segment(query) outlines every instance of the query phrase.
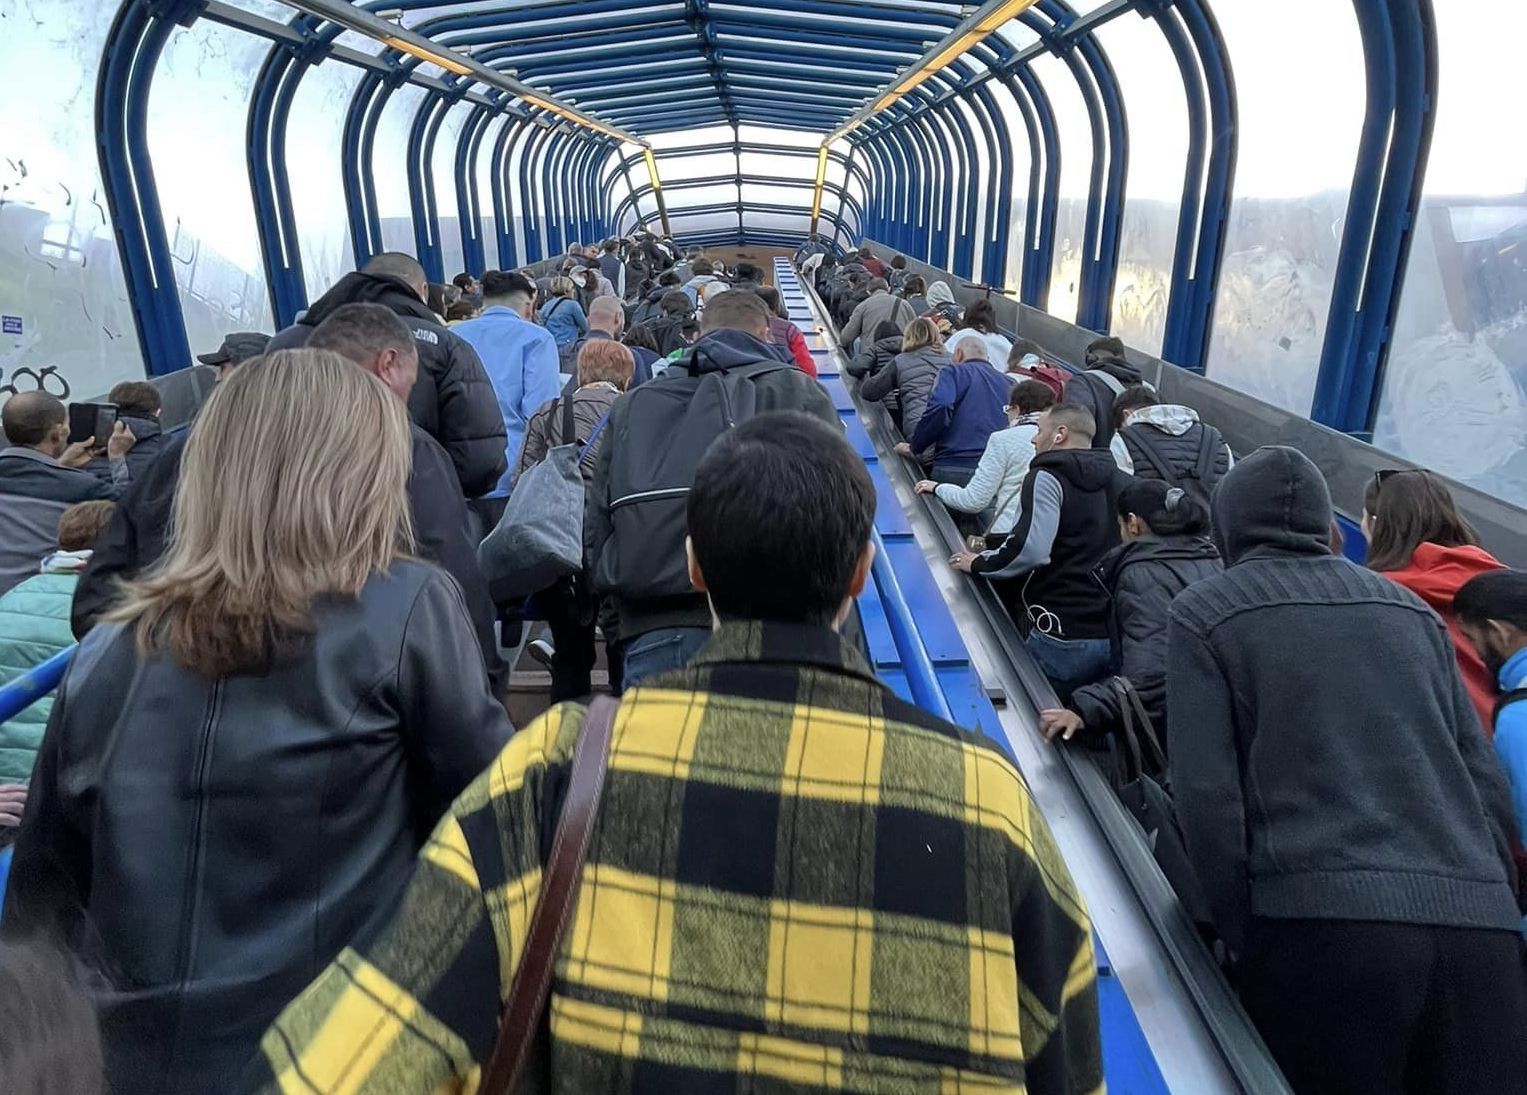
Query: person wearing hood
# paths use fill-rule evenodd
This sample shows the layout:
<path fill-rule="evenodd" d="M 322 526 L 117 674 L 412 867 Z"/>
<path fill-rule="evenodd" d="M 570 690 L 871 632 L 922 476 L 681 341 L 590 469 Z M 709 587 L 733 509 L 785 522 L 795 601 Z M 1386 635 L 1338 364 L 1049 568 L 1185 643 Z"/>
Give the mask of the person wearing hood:
<path fill-rule="evenodd" d="M 1477 575 L 1504 568 L 1503 564 L 1481 546 L 1475 529 L 1459 512 L 1444 482 L 1431 473 L 1420 469 L 1380 471 L 1367 485 L 1362 516 L 1362 530 L 1368 542 L 1367 566 L 1418 595 L 1447 624 L 1466 689 L 1487 733 L 1492 727 L 1495 679 L 1461 628 L 1453 610 L 1453 599 L 1461 587 Z"/>
<path fill-rule="evenodd" d="M 1233 453 L 1217 429 L 1201 422 L 1195 409 L 1177 404 L 1163 404 L 1153 390 L 1143 384 L 1129 387 L 1113 403 L 1116 430 L 1110 449 L 1121 471 L 1142 478 L 1158 479 L 1187 491 L 1201 505 L 1208 508 L 1213 488 L 1234 463 Z"/>
<path fill-rule="evenodd" d="M 1167 747 L 1166 695 L 1167 625 L 1172 600 L 1191 584 L 1223 571 L 1218 552 L 1209 537 L 1210 513 L 1186 492 L 1157 479 L 1131 479 L 1119 492 L 1116 508 L 1123 543 L 1106 554 L 1095 573 L 1110 597 L 1110 630 L 1118 672 L 1136 692 L 1160 742 Z M 1123 725 L 1123 699 L 1111 678 L 1077 688 L 1065 708 L 1041 711 L 1041 731 L 1052 741 L 1057 735 L 1068 741 L 1079 733 L 1089 745 L 1102 746 L 1105 736 Z"/>
<path fill-rule="evenodd" d="M 729 288 L 726 282 L 716 275 L 715 265 L 711 260 L 700 258 L 692 263 L 692 276 L 683 284 L 682 289 L 695 308 L 700 308 L 707 304 L 710 297 L 722 293 Z"/>
<path fill-rule="evenodd" d="M 999 544 L 981 553 L 958 552 L 949 560 L 955 569 L 993 581 L 1013 620 L 1026 629 L 1025 647 L 1065 701 L 1078 688 L 1102 677 L 1111 665 L 1107 596 L 1092 574 L 1107 551 L 1119 541 L 1110 494 L 1116 470 L 1107 453 L 1091 446 L 1094 424 L 1089 410 L 1075 404 L 1057 403 L 1041 414 L 1034 442 L 1036 452 L 1020 492 L 1020 520 Z M 1000 384 L 1007 384 L 1001 375 L 987 367 Z"/>
<path fill-rule="evenodd" d="M 487 372 L 476 351 L 455 331 L 444 325 L 427 307 L 428 280 L 417 258 L 396 251 L 376 255 L 360 271 L 346 275 L 303 313 L 298 322 L 275 335 L 266 346 L 266 352 L 303 347 L 314 329 L 340 306 L 352 303 L 377 303 L 389 308 L 409 325 L 419 349 L 419 375 L 408 402 L 410 417 L 445 448 L 456 470 L 464 497 L 471 499 L 490 493 L 507 469 L 504 426 Z"/>
<path fill-rule="evenodd" d="M 854 307 L 847 323 L 840 332 L 839 341 L 846 348 L 852 348 L 855 342 L 863 336 L 872 336 L 883 324 L 891 323 L 899 334 L 916 317 L 909 304 L 904 299 L 890 295 L 886 281 L 881 278 L 874 278 L 867 283 L 868 294 L 865 299 Z"/>
<path fill-rule="evenodd" d="M 107 499 L 77 503 L 64 510 L 58 521 L 58 549 L 41 560 L 40 571 L 0 596 L 0 685 L 11 682 L 74 644 L 69 617 L 74 593 L 96 540 L 110 521 L 117 504 Z M 43 697 L 0 725 L 0 787 L 28 782 L 53 702 L 51 695 Z M 0 845 L 6 843 L 0 829 Z"/>
<path fill-rule="evenodd" d="M 1093 340 L 1086 349 L 1084 371 L 1074 375 L 1065 385 L 1064 400 L 1088 407 L 1099 426 L 1098 435 L 1093 441 L 1094 447 L 1109 450 L 1114 432 L 1114 401 L 1127 387 L 1143 384 L 1143 377 L 1139 370 L 1125 359 L 1125 346 L 1119 338 L 1110 336 Z"/>
<path fill-rule="evenodd" d="M 652 586 L 651 574 L 660 571 L 665 581 L 677 560 L 652 557 L 656 545 L 684 542 L 684 496 L 693 474 L 693 464 L 684 470 L 690 449 L 681 438 L 651 436 L 656 422 L 669 422 L 674 404 L 692 407 L 700 394 L 711 395 L 696 382 L 711 374 L 727 374 L 753 367 L 787 365 L 761 371 L 747 382 L 753 396 L 752 415 L 775 411 L 802 411 L 841 429 L 841 422 L 826 389 L 794 365 L 784 348 L 769 344 L 768 306 L 752 291 L 734 290 L 714 295 L 702 314 L 701 337 L 660 375 L 616 400 L 608 417 L 587 499 L 584 524 L 585 556 L 596 592 L 610 596 L 618 614 L 623 657 L 623 687 L 627 688 L 655 674 L 682 667 L 709 638 L 712 621 L 705 595 L 691 591 L 668 595 L 632 594 L 631 588 Z M 646 522 L 640 535 L 621 535 L 612 512 L 618 504 L 624 511 L 624 527 L 630 529 L 638 516 Z M 661 490 L 626 482 L 626 478 L 648 473 L 662 480 Z M 716 416 L 695 408 L 695 422 L 709 422 Z M 657 497 L 679 492 L 673 501 Z M 660 456 L 652 449 L 667 446 Z"/>
<path fill-rule="evenodd" d="M 945 349 L 937 327 L 930 319 L 915 319 L 905 328 L 898 353 L 889 366 L 864 378 L 858 389 L 860 395 L 868 401 L 885 403 L 897 422 L 903 437 L 910 437 L 915 433 L 926 408 L 940 371 L 953 363 Z"/>
<path fill-rule="evenodd" d="M 942 335 L 947 338 L 961 318 L 962 312 L 948 284 L 939 279 L 928 286 L 926 296 L 927 310 L 919 313 L 933 320 L 939 327 Z"/>
<path fill-rule="evenodd" d="M 1511 848 L 1515 825 L 1506 783 L 1460 676 L 1448 632 L 1438 617 L 1407 589 L 1330 552 L 1331 502 L 1318 468 L 1295 449 L 1264 447 L 1236 464 L 1213 495 L 1213 522 L 1227 570 L 1189 586 L 1172 604 L 1168 628 L 1167 689 L 1174 801 L 1185 844 L 1221 938 L 1239 959 L 1235 978 L 1242 1001 L 1294 1091 L 1455 1093 L 1518 1090 L 1527 1071 L 1527 990 Z"/>

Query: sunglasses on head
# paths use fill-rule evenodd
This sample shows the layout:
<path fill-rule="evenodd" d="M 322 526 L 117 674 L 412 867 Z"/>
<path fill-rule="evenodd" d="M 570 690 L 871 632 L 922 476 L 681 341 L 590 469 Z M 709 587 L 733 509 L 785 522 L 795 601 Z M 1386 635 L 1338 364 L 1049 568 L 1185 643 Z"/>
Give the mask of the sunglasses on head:
<path fill-rule="evenodd" d="M 1389 479 L 1412 469 L 1381 469 L 1375 472 L 1374 479 L 1374 485 L 1376 490 L 1380 490 Z"/>

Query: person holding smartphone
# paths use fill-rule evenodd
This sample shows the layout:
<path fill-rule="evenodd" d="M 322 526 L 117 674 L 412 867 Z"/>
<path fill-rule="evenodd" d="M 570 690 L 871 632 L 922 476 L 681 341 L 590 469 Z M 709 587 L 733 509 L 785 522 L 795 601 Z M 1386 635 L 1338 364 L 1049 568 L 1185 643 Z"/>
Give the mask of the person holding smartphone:
<path fill-rule="evenodd" d="M 0 595 L 39 571 L 39 561 L 54 548 L 60 515 L 72 504 L 102 499 L 115 500 L 128 485 L 130 474 L 125 457 L 137 439 L 124 423 L 117 421 L 104 446 L 111 478 L 101 479 L 84 469 L 99 450 L 96 435 L 71 444 L 69 410 L 54 396 L 40 391 L 12 395 L 0 412 L 7 447 L 0 449 Z"/>

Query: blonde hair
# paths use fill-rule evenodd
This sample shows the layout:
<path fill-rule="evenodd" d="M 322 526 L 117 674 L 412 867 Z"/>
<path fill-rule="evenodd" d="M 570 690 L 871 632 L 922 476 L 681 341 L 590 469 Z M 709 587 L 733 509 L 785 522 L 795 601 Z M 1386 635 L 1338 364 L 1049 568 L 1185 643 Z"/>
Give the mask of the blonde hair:
<path fill-rule="evenodd" d="M 412 522 L 405 487 L 411 468 L 410 428 L 404 405 L 377 379 L 332 351 L 303 349 L 274 352 L 247 363 L 216 387 L 190 434 L 175 497 L 171 539 L 162 562 L 140 580 L 124 586 L 124 600 L 107 618 L 133 624 L 139 648 L 146 655 L 164 647 L 174 661 L 209 678 L 264 670 L 312 628 L 312 604 L 321 595 L 357 596 L 370 577 L 413 550 Z"/>
<path fill-rule="evenodd" d="M 936 323 L 929 319 L 920 317 L 912 320 L 904 331 L 902 352 L 910 352 L 927 347 L 940 347 L 942 343 L 940 331 Z"/>
<path fill-rule="evenodd" d="M 634 373 L 634 355 L 625 345 L 612 339 L 593 339 L 584 344 L 577 356 L 577 373 L 580 387 L 602 381 L 614 384 L 622 390 L 626 389 Z"/>
<path fill-rule="evenodd" d="M 576 288 L 571 278 L 567 276 L 559 276 L 552 280 L 550 289 L 553 296 L 562 297 L 571 297 L 576 292 Z"/>

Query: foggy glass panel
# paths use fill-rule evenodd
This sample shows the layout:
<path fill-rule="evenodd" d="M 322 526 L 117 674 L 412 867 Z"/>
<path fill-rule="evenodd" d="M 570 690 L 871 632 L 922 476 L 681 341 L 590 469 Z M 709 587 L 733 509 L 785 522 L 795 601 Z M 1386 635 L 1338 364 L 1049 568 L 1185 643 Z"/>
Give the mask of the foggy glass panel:
<path fill-rule="evenodd" d="M 0 67 L 8 81 L 7 93 L 0 97 L 0 313 L 9 318 L 0 330 L 0 400 L 38 386 L 32 377 L 51 367 L 45 378 L 47 390 L 80 398 L 102 394 L 119 380 L 143 377 L 144 366 L 99 174 L 94 109 L 97 72 L 104 40 L 118 4 L 113 0 L 13 0 L 0 37 Z"/>
<path fill-rule="evenodd" d="M 1283 4 L 1223 3 L 1214 6 L 1235 74 L 1239 118 L 1236 174 L 1207 370 L 1211 378 L 1302 415 L 1310 412 L 1366 100 L 1363 51 L 1353 6 L 1320 0 L 1289 0 Z"/>
<path fill-rule="evenodd" d="M 508 115 L 493 117 L 485 125 L 478 147 L 478 153 L 474 167 L 477 182 L 480 222 L 479 231 L 483 245 L 485 260 L 485 268 L 489 270 L 502 268 L 502 261 L 499 257 L 497 231 L 494 210 L 495 181 L 493 176 L 494 148 L 503 128 L 509 121 Z"/>
<path fill-rule="evenodd" d="M 247 115 L 255 78 L 272 45 L 264 39 L 205 20 L 173 32 L 156 67 L 147 113 L 147 138 L 192 353 L 214 350 L 229 331 L 274 331 L 249 181 L 246 146 Z"/>
<path fill-rule="evenodd" d="M 1071 70 L 1059 59 L 1047 55 L 1035 59 L 1031 66 L 1052 104 L 1060 146 L 1061 161 L 1058 203 L 1050 284 L 1048 298 L 1038 304 L 1051 314 L 1068 321 L 1075 321 L 1079 304 L 1079 285 L 1085 238 L 1086 212 L 1093 158 L 1093 142 L 1086 102 Z"/>
<path fill-rule="evenodd" d="M 462 127 L 475 106 L 463 101 L 449 110 L 438 131 L 433 151 L 432 166 L 444 280 L 448 282 L 465 268 L 456 185 L 455 159 Z"/>
<path fill-rule="evenodd" d="M 410 132 L 416 112 L 428 93 L 424 89 L 405 84 L 392 92 L 377 124 L 371 166 L 376 191 L 377 209 L 384 250 L 417 254 L 408 184 L 408 152 Z"/>
<path fill-rule="evenodd" d="M 328 61 L 307 69 L 295 95 L 288 124 L 286 145 L 287 165 L 305 283 L 309 300 L 315 300 L 355 266 L 349 231 L 341 167 L 342 138 L 345 115 L 363 71 L 350 65 Z"/>
<path fill-rule="evenodd" d="M 1131 346 L 1159 356 L 1163 342 L 1189 137 L 1186 94 L 1172 50 L 1155 19 L 1116 18 L 1097 32 L 1119 79 L 1125 107 L 1131 150 L 1121 225 L 1120 255 L 1112 305 L 1111 332 Z"/>
<path fill-rule="evenodd" d="M 1486 34 L 1467 5 L 1435 5 L 1442 83 L 1422 206 L 1415 230 L 1376 422 L 1375 444 L 1514 504 L 1527 507 L 1527 188 L 1527 150 L 1518 139 L 1502 139 L 1501 118 L 1512 116 L 1524 97 L 1515 67 L 1527 27 L 1527 10 L 1519 5 L 1492 5 Z"/>
<path fill-rule="evenodd" d="M 1009 199 L 1009 218 L 1006 267 L 1002 274 L 1002 287 L 1015 292 L 1021 284 L 1024 255 L 1024 231 L 1029 214 L 1028 193 L 1032 160 L 1034 153 L 1021 111 L 1008 87 L 999 81 L 994 81 L 989 85 L 1001 115 L 1002 129 L 998 139 L 1005 143 L 1013 162 L 1012 189 Z"/>

